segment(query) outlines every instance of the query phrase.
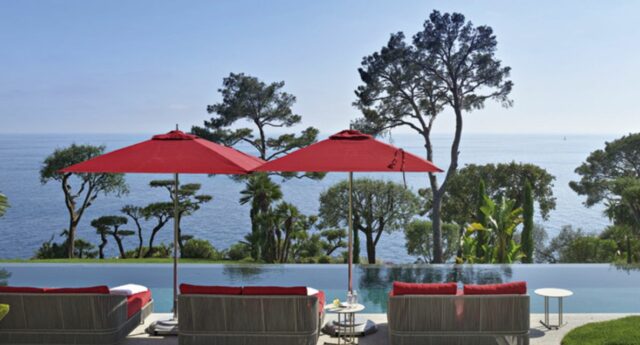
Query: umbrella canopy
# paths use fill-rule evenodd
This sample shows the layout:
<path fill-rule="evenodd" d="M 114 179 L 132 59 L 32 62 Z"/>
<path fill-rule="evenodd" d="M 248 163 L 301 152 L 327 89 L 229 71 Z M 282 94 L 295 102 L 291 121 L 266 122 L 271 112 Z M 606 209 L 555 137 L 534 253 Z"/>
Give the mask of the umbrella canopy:
<path fill-rule="evenodd" d="M 298 150 L 287 155 L 259 166 L 255 171 L 275 171 L 292 172 L 296 171 L 315 172 L 439 172 L 443 171 L 430 162 L 396 147 L 377 140 L 371 136 L 355 130 L 345 130 L 331 136 L 327 139 Z"/>
<path fill-rule="evenodd" d="M 262 160 L 231 148 L 217 144 L 190 134 L 177 130 L 164 134 L 154 136 L 149 140 L 123 148 L 65 168 L 61 172 L 96 173 L 162 173 L 245 174 L 265 162 Z"/>
<path fill-rule="evenodd" d="M 223 146 L 178 130 L 174 130 L 166 134 L 156 135 L 149 140 L 120 149 L 74 165 L 61 170 L 66 173 L 172 173 L 174 177 L 174 238 L 173 287 L 174 319 L 162 325 L 172 332 L 177 332 L 177 269 L 178 217 L 178 173 L 197 174 L 245 174 L 265 162 L 260 159 L 246 154 L 229 147 Z"/>
<path fill-rule="evenodd" d="M 437 166 L 426 160 L 396 147 L 377 140 L 371 136 L 355 130 L 344 130 L 329 137 L 329 138 L 293 152 L 287 155 L 259 166 L 255 171 L 308 172 L 349 172 L 349 217 L 348 222 L 349 226 L 348 249 L 348 291 L 352 292 L 352 238 L 353 234 L 352 197 L 352 178 L 353 172 L 443 172 Z"/>

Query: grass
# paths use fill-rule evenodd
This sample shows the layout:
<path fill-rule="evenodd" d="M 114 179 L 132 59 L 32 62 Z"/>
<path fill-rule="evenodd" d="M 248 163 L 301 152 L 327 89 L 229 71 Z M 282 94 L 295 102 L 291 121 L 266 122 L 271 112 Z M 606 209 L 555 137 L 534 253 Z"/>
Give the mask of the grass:
<path fill-rule="evenodd" d="M 50 264 L 58 263 L 81 264 L 132 264 L 168 264 L 173 262 L 173 258 L 158 258 L 126 259 L 111 258 L 101 259 L 81 259 L 75 258 L 73 259 L 4 259 L 0 260 L 0 263 L 52 263 Z M 179 259 L 179 263 L 184 264 L 184 263 L 211 264 L 228 264 L 245 263 L 240 261 L 222 260 L 194 259 Z"/>
<path fill-rule="evenodd" d="M 5 304 L 0 304 L 0 320 L 2 320 L 6 315 L 9 311 L 10 310 L 10 306 Z"/>
<path fill-rule="evenodd" d="M 569 332 L 563 339 L 561 345 L 635 345 L 640 344 L 640 316 L 630 316 L 615 320 L 588 324 L 577 328 Z"/>

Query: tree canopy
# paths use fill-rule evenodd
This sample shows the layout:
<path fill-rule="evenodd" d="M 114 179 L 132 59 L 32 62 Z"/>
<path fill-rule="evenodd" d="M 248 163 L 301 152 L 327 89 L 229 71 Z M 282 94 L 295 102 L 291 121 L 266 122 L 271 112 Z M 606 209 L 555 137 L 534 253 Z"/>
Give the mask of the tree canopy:
<path fill-rule="evenodd" d="M 206 194 L 199 194 L 202 185 L 198 183 L 187 183 L 179 185 L 177 191 L 178 201 L 178 245 L 181 251 L 183 247 L 183 242 L 187 239 L 183 233 L 181 225 L 181 219 L 192 214 L 201 208 L 201 205 L 209 202 L 214 198 L 210 195 Z M 164 188 L 169 194 L 172 209 L 175 196 L 175 180 L 153 180 L 148 184 L 153 188 Z M 167 204 L 154 204 L 153 208 L 160 213 L 159 216 L 163 217 L 165 212 Z"/>
<path fill-rule="evenodd" d="M 468 205 L 476 205 L 483 201 L 478 199 L 477 187 L 478 181 L 484 181 L 486 194 L 492 199 L 498 200 L 503 197 L 515 201 L 515 207 L 524 207 L 525 191 L 524 187 L 528 180 L 531 185 L 533 197 L 537 203 L 543 219 L 548 219 L 549 214 L 556 206 L 556 199 L 553 194 L 553 182 L 556 178 L 548 173 L 545 169 L 533 164 L 511 162 L 509 163 L 487 164 L 482 165 L 470 164 L 457 171 L 451 178 L 443 204 L 443 219 L 450 222 L 455 222 L 461 225 L 468 223 L 476 217 L 476 210 Z"/>
<path fill-rule="evenodd" d="M 192 133 L 209 140 L 229 146 L 234 146 L 238 144 L 248 144 L 257 151 L 259 157 L 264 160 L 270 160 L 313 143 L 317 140 L 318 130 L 310 126 L 298 134 L 290 133 L 281 134 L 277 136 L 270 136 L 269 129 L 280 128 L 287 128 L 301 123 L 301 116 L 293 112 L 292 107 L 296 101 L 296 97 L 282 90 L 285 85 L 284 81 L 270 83 L 268 84 L 255 77 L 239 73 L 231 73 L 223 81 L 223 87 L 218 90 L 222 96 L 222 102 L 207 106 L 207 113 L 215 115 L 209 120 L 204 122 L 204 127 L 192 126 Z M 239 121 L 245 121 L 251 124 L 253 128 L 245 127 L 233 127 Z M 321 178 L 324 174 L 311 173 L 302 175 L 314 178 Z M 295 174 L 281 174 L 287 177 L 295 176 Z"/>
<path fill-rule="evenodd" d="M 362 232 L 366 236 L 367 255 L 369 263 L 375 263 L 376 257 L 375 248 L 383 233 L 399 230 L 416 215 L 419 205 L 419 199 L 415 194 L 401 185 L 388 181 L 374 180 L 366 178 L 361 178 L 353 180 L 353 208 L 354 230 Z M 348 226 L 348 194 L 349 189 L 347 180 L 336 184 L 321 194 L 320 199 L 319 217 L 321 221 L 320 228 L 342 228 Z"/>
<path fill-rule="evenodd" d="M 569 185 L 577 194 L 586 196 L 585 205 L 591 206 L 604 201 L 609 201 L 617 198 L 614 191 L 615 181 L 619 178 L 630 178 L 640 179 L 640 133 L 626 135 L 614 141 L 605 143 L 605 148 L 594 151 L 587 158 L 585 162 L 578 167 L 575 171 L 581 177 L 579 181 L 572 181 Z"/>
<path fill-rule="evenodd" d="M 40 173 L 41 183 L 45 184 L 51 181 L 60 182 L 65 198 L 65 205 L 69 214 L 69 225 L 65 232 L 67 236 L 67 249 L 69 259 L 74 256 L 75 235 L 77 227 L 86 209 L 91 206 L 99 194 L 114 194 L 118 196 L 128 193 L 128 188 L 123 174 L 115 174 L 61 173 L 60 170 L 71 165 L 96 157 L 104 152 L 104 146 L 80 145 L 73 144 L 65 148 L 56 149 L 52 154 L 45 158 Z M 73 189 L 73 183 L 76 183 L 77 187 Z"/>
<path fill-rule="evenodd" d="M 627 253 L 627 262 L 633 262 L 632 244 L 640 234 L 640 133 L 624 136 L 614 141 L 605 143 L 605 147 L 591 153 L 583 163 L 574 171 L 581 176 L 581 180 L 570 182 L 570 186 L 577 194 L 586 196 L 584 204 L 589 207 L 602 202 L 605 206 L 605 214 L 621 229 L 626 229 L 625 239 L 626 245 L 623 251 Z"/>
<path fill-rule="evenodd" d="M 419 219 L 415 219 L 406 225 L 404 230 L 406 243 L 405 246 L 409 255 L 417 257 L 419 262 L 425 263 L 429 263 L 433 261 L 432 241 L 433 232 L 432 223 L 428 221 Z M 453 224 L 447 223 L 442 225 L 443 233 L 443 261 L 448 262 L 456 256 L 456 252 L 459 247 L 460 233 L 460 226 Z"/>
<path fill-rule="evenodd" d="M 403 32 L 392 34 L 387 44 L 381 50 L 363 58 L 362 67 L 358 70 L 363 84 L 356 89 L 357 100 L 353 103 L 362 111 L 363 117 L 354 121 L 354 126 L 364 131 L 379 134 L 400 126 L 409 127 L 423 137 L 427 160 L 433 161 L 434 153 L 431 134 L 436 119 L 446 107 L 452 108 L 455 119 L 455 130 L 450 149 L 450 163 L 442 181 L 438 181 L 436 174 L 429 172 L 429 182 L 433 200 L 430 216 L 433 222 L 434 234 L 433 238 L 434 262 L 442 262 L 441 224 L 442 201 L 450 178 L 457 169 L 463 123 L 463 112 L 483 108 L 486 100 L 496 100 L 506 107 L 511 106 L 510 94 L 513 84 L 508 78 L 511 70 L 495 57 L 497 41 L 492 29 L 487 26 L 475 26 L 459 13 L 443 13 L 433 11 L 423 25 L 423 29 L 414 35 L 412 40 L 408 43 Z"/>
<path fill-rule="evenodd" d="M 126 258 L 126 252 L 123 244 L 122 237 L 130 236 L 134 234 L 134 231 L 120 229 L 120 228 L 128 223 L 128 219 L 123 216 L 110 215 L 106 216 L 103 216 L 96 219 L 92 220 L 91 224 L 101 236 L 104 245 L 106 241 L 103 236 L 108 234 L 112 236 L 116 242 L 120 256 L 120 258 Z M 100 257 L 103 258 L 103 250 L 104 246 L 99 247 L 100 253 Z"/>

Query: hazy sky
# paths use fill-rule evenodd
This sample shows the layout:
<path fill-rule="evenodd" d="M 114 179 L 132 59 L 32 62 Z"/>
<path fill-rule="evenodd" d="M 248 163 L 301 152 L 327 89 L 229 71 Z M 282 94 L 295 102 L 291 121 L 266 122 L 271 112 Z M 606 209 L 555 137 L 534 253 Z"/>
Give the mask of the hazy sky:
<path fill-rule="evenodd" d="M 640 74 L 640 1 L 390 1 L 355 0 L 275 1 L 90 1 L 0 0 L 0 133 L 44 132 L 165 132 L 178 123 L 186 129 L 207 119 L 206 106 L 220 100 L 217 90 L 229 72 L 244 72 L 268 81 L 286 81 L 285 90 L 297 96 L 295 111 L 303 116 L 304 126 L 313 125 L 326 133 L 345 128 L 359 112 L 350 105 L 354 99 L 353 89 L 360 83 L 357 71 L 362 57 L 380 49 L 387 41 L 390 33 L 403 30 L 408 37 L 418 31 L 432 9 L 461 12 L 474 23 L 493 26 L 499 42 L 497 54 L 512 70 L 514 108 L 506 109 L 493 105 L 467 115 L 465 131 L 488 133 L 624 133 L 640 130 L 639 113 L 637 109 Z M 450 132 L 452 117 L 444 113 L 436 125 L 436 132 Z"/>

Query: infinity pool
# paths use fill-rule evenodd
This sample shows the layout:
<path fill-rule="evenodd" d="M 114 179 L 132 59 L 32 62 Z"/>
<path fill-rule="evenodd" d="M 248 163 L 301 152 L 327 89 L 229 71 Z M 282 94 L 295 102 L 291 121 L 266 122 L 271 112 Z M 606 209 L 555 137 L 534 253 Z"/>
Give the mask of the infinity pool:
<path fill-rule="evenodd" d="M 609 265 L 575 264 L 577 265 L 440 265 L 356 266 L 354 272 L 354 288 L 358 291 L 359 301 L 365 305 L 367 313 L 379 313 L 386 312 L 388 293 L 394 280 L 413 282 L 432 282 L 455 281 L 463 283 L 493 283 L 523 280 L 528 282 L 532 313 L 543 312 L 543 299 L 533 294 L 533 290 L 543 287 L 554 287 L 570 289 L 575 295 L 565 300 L 565 313 L 640 313 L 640 267 L 621 267 Z M 6 281 L 9 285 L 22 286 L 84 286 L 105 284 L 111 286 L 129 283 L 138 283 L 151 288 L 155 301 L 155 312 L 169 312 L 171 307 L 172 266 L 167 264 L 13 264 L 7 263 L 0 266 L 12 275 Z M 324 290 L 329 301 L 335 298 L 345 299 L 347 284 L 347 265 L 240 265 L 184 264 L 179 267 L 179 281 L 197 284 L 228 285 L 305 285 Z"/>

